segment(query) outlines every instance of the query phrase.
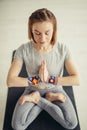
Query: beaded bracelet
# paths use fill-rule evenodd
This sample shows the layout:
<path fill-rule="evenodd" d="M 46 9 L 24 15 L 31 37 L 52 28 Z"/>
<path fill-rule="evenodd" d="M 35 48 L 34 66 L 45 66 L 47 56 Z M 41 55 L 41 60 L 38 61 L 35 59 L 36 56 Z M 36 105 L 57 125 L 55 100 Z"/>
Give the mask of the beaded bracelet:
<path fill-rule="evenodd" d="M 39 76 L 37 75 L 33 77 L 28 77 L 28 81 L 29 85 L 32 84 L 33 85 L 37 85 L 40 81 L 41 83 L 41 80 Z M 52 76 L 51 75 L 48 79 L 48 83 L 55 85 L 57 85 L 58 81 L 58 77 Z"/>
<path fill-rule="evenodd" d="M 33 77 L 28 77 L 28 81 L 30 85 L 31 84 L 35 85 L 39 83 L 41 81 L 39 76 L 37 75 Z"/>
<path fill-rule="evenodd" d="M 58 77 L 52 76 L 50 76 L 48 80 L 48 83 L 55 85 L 57 85 L 58 81 Z"/>

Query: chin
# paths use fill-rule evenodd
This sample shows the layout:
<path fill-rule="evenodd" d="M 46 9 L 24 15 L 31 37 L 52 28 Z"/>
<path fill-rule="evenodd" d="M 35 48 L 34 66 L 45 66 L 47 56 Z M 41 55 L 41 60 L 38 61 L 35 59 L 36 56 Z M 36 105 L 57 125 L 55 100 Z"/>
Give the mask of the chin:
<path fill-rule="evenodd" d="M 45 46 L 47 44 L 44 42 L 38 42 L 40 46 Z"/>

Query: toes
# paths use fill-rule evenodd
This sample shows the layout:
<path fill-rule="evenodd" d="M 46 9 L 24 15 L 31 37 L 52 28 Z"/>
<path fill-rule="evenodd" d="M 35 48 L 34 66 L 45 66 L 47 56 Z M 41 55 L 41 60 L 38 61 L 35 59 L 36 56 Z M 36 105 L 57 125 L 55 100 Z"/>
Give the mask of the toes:
<path fill-rule="evenodd" d="M 62 101 L 64 103 L 66 101 L 66 97 L 64 96 L 59 100 Z"/>
<path fill-rule="evenodd" d="M 64 103 L 66 101 L 66 97 L 64 97 Z"/>

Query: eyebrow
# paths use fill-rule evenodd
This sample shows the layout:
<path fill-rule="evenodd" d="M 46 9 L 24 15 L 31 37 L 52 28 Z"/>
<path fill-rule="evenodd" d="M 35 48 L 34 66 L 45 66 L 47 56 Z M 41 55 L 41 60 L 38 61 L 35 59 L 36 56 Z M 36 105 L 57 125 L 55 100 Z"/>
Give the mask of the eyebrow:
<path fill-rule="evenodd" d="M 39 31 L 35 29 L 34 31 L 37 32 L 42 33 L 40 32 Z M 46 32 L 49 32 L 51 30 L 46 30 Z"/>

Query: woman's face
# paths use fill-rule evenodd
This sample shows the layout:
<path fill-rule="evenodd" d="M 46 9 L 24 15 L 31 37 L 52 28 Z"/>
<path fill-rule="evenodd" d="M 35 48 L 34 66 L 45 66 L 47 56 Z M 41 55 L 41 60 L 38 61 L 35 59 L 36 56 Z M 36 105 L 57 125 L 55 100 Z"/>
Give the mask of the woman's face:
<path fill-rule="evenodd" d="M 46 46 L 50 44 L 51 42 L 51 41 L 53 34 L 53 24 L 50 22 L 46 22 L 48 21 L 44 22 L 38 22 L 33 24 L 32 29 L 33 36 L 36 43 L 38 43 L 39 46 Z"/>

